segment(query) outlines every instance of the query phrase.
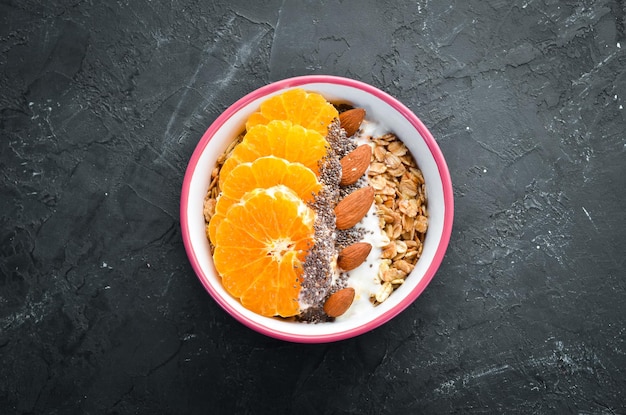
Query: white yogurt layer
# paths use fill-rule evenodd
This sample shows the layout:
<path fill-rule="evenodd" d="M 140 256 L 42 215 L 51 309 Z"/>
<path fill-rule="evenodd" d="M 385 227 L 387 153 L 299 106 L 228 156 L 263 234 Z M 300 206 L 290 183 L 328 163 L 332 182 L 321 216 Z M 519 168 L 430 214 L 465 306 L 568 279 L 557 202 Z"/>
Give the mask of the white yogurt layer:
<path fill-rule="evenodd" d="M 354 138 L 358 144 L 362 144 L 369 143 L 369 137 L 379 137 L 389 132 L 379 123 L 373 122 L 368 120 L 364 120 L 361 125 L 358 132 L 354 134 Z"/>
<path fill-rule="evenodd" d="M 357 226 L 367 229 L 362 241 L 372 244 L 372 249 L 367 258 L 360 266 L 345 273 L 348 275 L 347 286 L 351 287 L 355 289 L 355 297 L 353 302 L 349 309 L 342 315 L 336 318 L 337 322 L 343 319 L 349 319 L 351 316 L 360 314 L 374 307 L 370 299 L 373 296 L 378 292 L 381 286 L 378 274 L 381 262 L 382 247 L 386 245 L 389 240 L 385 241 L 379 225 L 379 220 L 376 214 L 376 208 L 373 203 L 367 214 Z"/>
<path fill-rule="evenodd" d="M 373 203 L 366 216 L 356 226 L 366 229 L 363 241 L 372 244 L 372 249 L 367 258 L 360 266 L 346 273 L 348 275 L 347 286 L 351 287 L 355 289 L 355 297 L 353 302 L 349 309 L 342 315 L 336 318 L 337 321 L 348 319 L 352 316 L 360 314 L 374 307 L 370 299 L 373 296 L 379 291 L 381 286 L 378 274 L 381 263 L 382 247 L 389 243 L 388 238 L 383 233 L 380 227 L 375 204 Z M 364 120 L 359 130 L 354 137 L 356 141 L 357 145 L 366 144 L 371 144 L 370 137 L 376 137 L 381 136 L 387 132 L 380 124 L 368 120 Z"/>

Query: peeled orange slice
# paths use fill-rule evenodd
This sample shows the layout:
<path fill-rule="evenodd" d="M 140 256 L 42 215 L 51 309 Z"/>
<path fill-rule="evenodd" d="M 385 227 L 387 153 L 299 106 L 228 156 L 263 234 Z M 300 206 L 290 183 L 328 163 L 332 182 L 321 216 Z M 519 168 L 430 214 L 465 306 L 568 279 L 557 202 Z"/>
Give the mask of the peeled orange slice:
<path fill-rule="evenodd" d="M 320 133 L 286 121 L 274 120 L 265 125 L 257 125 L 248 130 L 241 143 L 236 146 L 230 156 L 224 163 L 220 171 L 219 185 L 222 189 L 231 171 L 239 164 L 253 161 L 260 157 L 272 155 L 285 159 L 291 162 L 299 162 L 319 174 L 319 163 L 327 153 L 328 142 Z"/>
<path fill-rule="evenodd" d="M 270 98 L 262 103 L 259 110 L 251 115 L 246 123 L 246 129 L 248 130 L 255 125 L 266 124 L 273 120 L 287 120 L 306 128 L 315 130 L 326 137 L 328 127 L 334 118 L 338 118 L 338 112 L 335 107 L 326 100 L 322 95 L 315 93 L 306 91 L 300 88 L 295 88 Z"/>
<path fill-rule="evenodd" d="M 217 228 L 213 258 L 216 269 L 221 276 L 223 285 L 229 293 L 240 300 L 243 306 L 261 315 L 290 317 L 299 313 L 298 297 L 301 287 L 301 280 L 303 272 L 302 263 L 314 242 L 314 225 L 316 214 L 290 188 L 280 185 L 265 189 L 258 188 L 247 193 L 240 202 L 232 206 Z"/>
<path fill-rule="evenodd" d="M 235 167 L 224 182 L 221 195 L 218 197 L 214 214 L 209 223 L 209 237 L 211 241 L 215 241 L 217 228 L 231 206 L 239 202 L 246 193 L 257 188 L 268 188 L 282 184 L 294 191 L 303 202 L 311 202 L 322 186 L 318 181 L 314 172 L 300 163 L 293 163 L 275 156 L 267 156 L 256 159 L 255 161 L 241 164 Z"/>

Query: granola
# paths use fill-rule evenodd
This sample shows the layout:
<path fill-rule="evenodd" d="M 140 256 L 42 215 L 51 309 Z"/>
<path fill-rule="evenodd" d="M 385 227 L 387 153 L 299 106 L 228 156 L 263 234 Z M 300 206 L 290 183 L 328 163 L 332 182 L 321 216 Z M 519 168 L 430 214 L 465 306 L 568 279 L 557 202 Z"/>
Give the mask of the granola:
<path fill-rule="evenodd" d="M 378 137 L 374 137 L 370 140 L 374 146 L 368 176 L 375 193 L 374 199 L 380 227 L 384 234 L 386 245 L 382 247 L 382 258 L 378 276 L 381 286 L 378 292 L 371 299 L 374 304 L 379 304 L 386 300 L 392 292 L 404 282 L 422 254 L 423 244 L 428 227 L 428 215 L 425 183 L 423 175 L 404 143 L 394 133 L 388 133 Z"/>

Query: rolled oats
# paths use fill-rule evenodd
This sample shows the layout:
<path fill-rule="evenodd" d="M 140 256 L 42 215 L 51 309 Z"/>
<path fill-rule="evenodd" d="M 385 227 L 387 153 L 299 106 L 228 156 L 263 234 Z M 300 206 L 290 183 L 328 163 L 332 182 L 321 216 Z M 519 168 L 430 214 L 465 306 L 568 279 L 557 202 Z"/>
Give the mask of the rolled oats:
<path fill-rule="evenodd" d="M 396 256 L 397 252 L 396 243 L 391 241 L 388 245 L 383 248 L 381 256 L 384 259 L 390 259 Z"/>
<path fill-rule="evenodd" d="M 404 199 L 398 202 L 398 208 L 400 212 L 410 218 L 417 216 L 418 210 L 418 204 L 416 199 Z"/>
<path fill-rule="evenodd" d="M 217 198 L 221 191 L 219 184 L 219 173 L 224 162 L 231 154 L 234 149 L 242 140 L 244 135 L 243 133 L 238 136 L 216 160 L 216 165 L 211 173 L 211 181 L 204 200 L 203 211 L 204 218 L 207 226 L 215 212 L 215 207 L 217 202 Z M 213 255 L 214 244 L 209 239 L 209 245 Z M 207 227 L 207 238 L 208 236 L 208 225 Z"/>
<path fill-rule="evenodd" d="M 373 175 L 370 179 L 370 183 L 374 189 L 375 191 L 379 191 L 383 189 L 387 186 L 387 182 L 382 174 L 374 176 Z M 382 192 L 378 192 L 379 194 L 383 194 Z"/>
<path fill-rule="evenodd" d="M 397 156 L 404 156 L 408 151 L 408 150 L 404 144 L 404 143 L 397 141 L 391 141 L 387 148 L 388 151 Z"/>
<path fill-rule="evenodd" d="M 394 263 L 394 266 L 398 269 L 402 271 L 408 275 L 413 269 L 414 267 L 415 266 L 404 259 L 400 259 Z"/>
<path fill-rule="evenodd" d="M 390 169 L 394 169 L 398 168 L 402 166 L 402 162 L 400 158 L 392 153 L 388 151 L 385 155 L 384 160 L 385 163 L 389 170 Z"/>
<path fill-rule="evenodd" d="M 428 218 L 425 216 L 421 215 L 417 217 L 415 221 L 415 228 L 417 232 L 424 233 L 426 232 L 428 225 Z"/>
<path fill-rule="evenodd" d="M 399 166 L 392 168 L 388 168 L 387 170 L 391 175 L 395 177 L 399 177 L 403 176 L 406 171 L 406 169 L 404 165 L 400 164 Z"/>
<path fill-rule="evenodd" d="M 208 196 L 208 193 L 206 198 L 205 196 L 205 200 L 203 208 L 203 214 L 206 222 L 208 223 L 214 214 L 215 213 L 216 199 Z"/>
<path fill-rule="evenodd" d="M 371 298 L 375 305 L 385 301 L 398 286 L 402 284 L 407 276 L 413 269 L 422 252 L 425 235 L 428 228 L 428 216 L 426 206 L 425 184 L 423 175 L 404 143 L 393 134 L 389 133 L 379 137 L 374 137 L 370 140 L 374 145 L 370 167 L 368 171 L 368 179 L 375 191 L 374 199 L 384 239 L 388 239 L 382 248 L 380 268 L 377 275 L 382 288 Z"/>
<path fill-rule="evenodd" d="M 378 143 L 374 148 L 373 153 L 374 159 L 379 162 L 383 162 L 386 153 L 386 149 L 382 146 L 379 146 Z"/>
<path fill-rule="evenodd" d="M 406 241 L 405 243 L 404 240 L 398 239 L 400 240 L 395 241 L 396 251 L 398 254 L 402 254 L 406 253 L 407 249 Z"/>
<path fill-rule="evenodd" d="M 377 303 L 381 303 L 385 301 L 393 291 L 394 289 L 393 284 L 392 286 L 391 282 L 388 281 L 383 283 L 379 291 L 375 294 L 375 299 Z"/>
<path fill-rule="evenodd" d="M 387 167 L 384 163 L 378 162 L 374 162 L 370 164 L 369 171 L 376 174 L 380 174 L 384 173 L 387 169 Z"/>

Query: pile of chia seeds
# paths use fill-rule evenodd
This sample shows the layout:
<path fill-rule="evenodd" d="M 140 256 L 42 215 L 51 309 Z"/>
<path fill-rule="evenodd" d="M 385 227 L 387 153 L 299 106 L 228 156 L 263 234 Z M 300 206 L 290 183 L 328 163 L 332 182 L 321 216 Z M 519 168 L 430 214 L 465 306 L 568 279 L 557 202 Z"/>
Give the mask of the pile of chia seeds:
<path fill-rule="evenodd" d="M 363 179 L 351 186 L 340 186 L 341 172 L 340 159 L 357 147 L 355 140 L 348 138 L 344 130 L 340 128 L 339 120 L 335 120 L 329 127 L 328 134 L 326 138 L 329 144 L 327 155 L 320 163 L 320 174 L 319 179 L 323 187 L 310 206 L 317 214 L 314 230 L 315 244 L 309 252 L 304 262 L 304 272 L 299 301 L 304 310 L 296 319 L 303 322 L 314 323 L 334 320 L 323 312 L 323 304 L 330 294 L 346 286 L 347 275 L 343 273 L 335 275 L 332 262 L 342 248 L 362 240 L 365 230 L 357 227 L 346 230 L 337 230 L 335 226 L 335 217 L 334 208 L 339 200 L 366 183 Z"/>

